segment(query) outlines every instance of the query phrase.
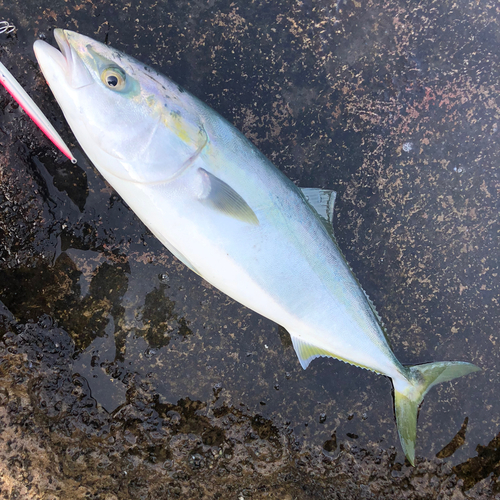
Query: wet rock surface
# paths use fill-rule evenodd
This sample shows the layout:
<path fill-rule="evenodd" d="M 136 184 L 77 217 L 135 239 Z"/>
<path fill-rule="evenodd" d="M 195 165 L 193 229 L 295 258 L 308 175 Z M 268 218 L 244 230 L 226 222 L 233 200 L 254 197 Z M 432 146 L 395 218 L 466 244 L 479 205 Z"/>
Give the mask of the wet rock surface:
<path fill-rule="evenodd" d="M 499 10 L 496 2 L 373 1 L 307 2 L 51 2 L 0 3 L 0 16 L 18 26 L 15 35 L 0 35 L 0 57 L 70 144 L 79 161 L 77 167 L 62 159 L 8 95 L 0 93 L 0 489 L 4 498 L 278 498 L 282 499 L 323 498 L 500 498 L 498 300 L 499 214 Z M 31 47 L 37 36 L 51 41 L 54 26 L 74 29 L 150 63 L 213 107 L 246 134 L 284 172 L 300 186 L 337 189 L 335 229 L 340 246 L 385 321 L 395 353 L 404 364 L 447 359 L 472 360 L 483 372 L 432 390 L 420 411 L 416 468 L 408 467 L 400 451 L 393 418 L 390 382 L 371 373 L 331 360 L 316 360 L 305 372 L 299 367 L 288 333 L 224 296 L 180 264 L 155 239 L 96 172 L 74 142 L 34 60 Z"/>
<path fill-rule="evenodd" d="M 323 454 L 317 449 L 303 450 L 299 444 L 293 431 L 243 407 L 228 406 L 218 400 L 220 392 L 215 387 L 212 400 L 205 402 L 182 399 L 176 404 L 161 403 L 149 380 L 132 372 L 125 373 L 122 382 L 126 389 L 126 401 L 111 414 L 97 404 L 87 380 L 74 371 L 75 345 L 69 334 L 55 325 L 49 317 L 41 317 L 38 323 L 18 324 L 4 307 L 1 311 L 2 329 L 0 377 L 1 389 L 0 421 L 2 426 L 0 437 L 1 485 L 4 498 L 243 498 L 416 498 L 465 498 L 463 491 L 467 480 L 460 479 L 460 474 L 469 464 L 454 469 L 440 460 L 417 460 L 415 468 L 397 462 L 394 447 L 385 449 L 374 443 L 361 447 L 347 444 L 330 446 Z M 496 488 L 490 483 L 475 487 L 466 497 L 492 499 Z M 483 468 L 492 450 L 491 445 L 483 460 Z M 121 376 L 108 367 L 109 377 Z"/>

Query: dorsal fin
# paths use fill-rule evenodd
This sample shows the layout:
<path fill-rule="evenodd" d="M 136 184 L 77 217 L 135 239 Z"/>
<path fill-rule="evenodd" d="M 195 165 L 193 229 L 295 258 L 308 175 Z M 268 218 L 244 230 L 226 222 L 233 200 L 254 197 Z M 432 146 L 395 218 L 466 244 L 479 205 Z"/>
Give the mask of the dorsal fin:
<path fill-rule="evenodd" d="M 331 226 L 333 222 L 334 205 L 336 197 L 336 192 L 331 190 L 316 188 L 301 188 L 301 190 L 308 203 L 313 207 L 320 216 L 328 222 Z"/>

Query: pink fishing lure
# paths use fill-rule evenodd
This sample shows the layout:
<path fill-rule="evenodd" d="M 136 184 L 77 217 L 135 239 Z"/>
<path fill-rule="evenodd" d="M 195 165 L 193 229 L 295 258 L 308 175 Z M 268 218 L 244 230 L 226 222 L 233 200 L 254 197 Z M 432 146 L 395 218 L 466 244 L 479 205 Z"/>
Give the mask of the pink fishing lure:
<path fill-rule="evenodd" d="M 63 140 L 39 108 L 24 90 L 13 76 L 0 61 L 0 82 L 15 100 L 34 122 L 59 150 L 73 163 L 77 161 Z"/>

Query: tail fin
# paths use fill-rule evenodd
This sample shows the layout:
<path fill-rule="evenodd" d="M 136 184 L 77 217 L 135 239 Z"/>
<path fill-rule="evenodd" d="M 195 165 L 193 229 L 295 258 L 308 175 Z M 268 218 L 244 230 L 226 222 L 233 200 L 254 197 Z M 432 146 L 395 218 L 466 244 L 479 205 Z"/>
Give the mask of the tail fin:
<path fill-rule="evenodd" d="M 409 383 L 399 390 L 394 383 L 396 422 L 401 443 L 404 453 L 411 464 L 414 465 L 417 422 L 417 415 L 419 406 L 427 392 L 435 385 L 442 382 L 449 381 L 458 377 L 480 370 L 481 369 L 471 363 L 459 362 L 436 362 L 408 367 L 409 371 Z"/>

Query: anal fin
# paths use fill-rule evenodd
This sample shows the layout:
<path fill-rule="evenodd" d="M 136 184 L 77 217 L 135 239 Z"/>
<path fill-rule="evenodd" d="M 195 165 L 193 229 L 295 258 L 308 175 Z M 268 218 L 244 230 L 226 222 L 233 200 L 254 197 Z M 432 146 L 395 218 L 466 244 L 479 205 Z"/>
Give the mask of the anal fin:
<path fill-rule="evenodd" d="M 311 361 L 319 357 L 337 357 L 326 350 L 313 345 L 302 339 L 297 336 L 290 334 L 293 346 L 296 353 L 298 357 L 300 363 L 303 369 L 306 369 L 309 365 Z"/>

